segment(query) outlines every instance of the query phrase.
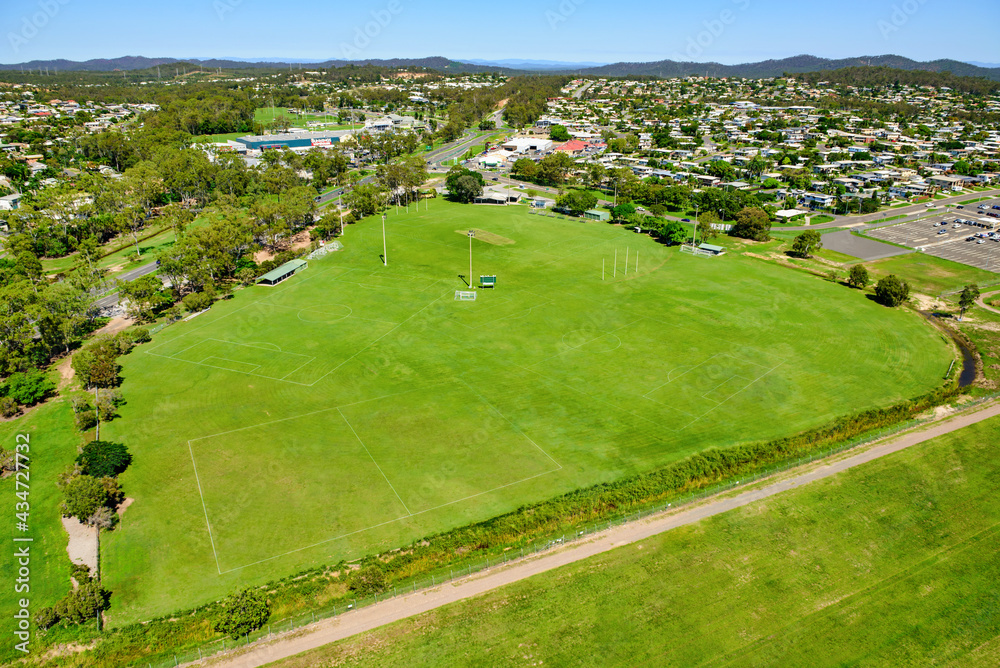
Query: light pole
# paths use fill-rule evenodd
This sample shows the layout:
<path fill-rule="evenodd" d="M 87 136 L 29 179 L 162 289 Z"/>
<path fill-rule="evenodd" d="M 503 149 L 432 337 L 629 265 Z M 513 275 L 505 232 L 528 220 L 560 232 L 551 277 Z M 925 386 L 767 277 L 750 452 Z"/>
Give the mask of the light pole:
<path fill-rule="evenodd" d="M 385 227 L 386 215 L 384 212 L 381 217 L 382 219 L 383 243 L 383 258 L 384 266 L 387 266 L 387 247 L 386 242 Z"/>
<path fill-rule="evenodd" d="M 469 242 L 469 270 L 468 281 L 470 289 L 474 289 L 472 282 L 472 241 L 475 236 L 475 231 L 470 229 L 468 232 Z"/>

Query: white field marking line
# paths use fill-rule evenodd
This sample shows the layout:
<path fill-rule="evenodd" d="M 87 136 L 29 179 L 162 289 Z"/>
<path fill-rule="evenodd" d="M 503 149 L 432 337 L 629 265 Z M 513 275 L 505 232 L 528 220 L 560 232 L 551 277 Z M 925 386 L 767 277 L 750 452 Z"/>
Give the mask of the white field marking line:
<path fill-rule="evenodd" d="M 649 398 L 649 395 L 659 390 L 663 387 L 683 377 L 689 373 L 707 364 L 716 358 L 725 355 L 725 353 L 716 353 L 702 362 L 694 366 L 677 376 L 677 378 L 670 378 L 670 374 L 676 369 L 671 370 L 668 374 L 668 381 L 654 388 L 641 396 L 644 398 Z"/>
<path fill-rule="evenodd" d="M 387 484 L 396 496 L 402 506 L 409 516 L 413 515 L 392 484 L 363 441 L 357 433 L 349 421 L 338 407 L 337 411 L 340 415 L 360 444 Z"/>
<path fill-rule="evenodd" d="M 253 348 L 257 348 L 262 350 L 266 350 L 274 352 L 284 352 L 280 347 L 275 344 L 267 342 L 248 342 L 250 343 L 240 344 Z M 272 348 L 265 347 L 267 346 L 272 346 Z"/>
<path fill-rule="evenodd" d="M 520 428 L 505 415 L 491 402 L 487 399 L 474 387 L 470 384 L 462 377 L 458 377 L 458 380 L 471 390 L 486 405 L 509 424 L 514 430 L 527 440 L 553 463 L 558 467 L 552 472 L 560 470 L 563 468 L 561 464 L 555 460 L 552 456 L 543 449 Z"/>
<path fill-rule="evenodd" d="M 452 381 L 443 381 L 438 383 L 403 391 L 328 408 L 316 410 L 301 414 L 259 423 L 226 431 L 194 438 L 189 440 L 189 442 L 194 442 L 231 434 L 277 423 L 289 421 L 333 411 L 373 401 L 380 401 L 412 392 L 423 391 L 442 385 L 450 383 Z"/>
<path fill-rule="evenodd" d="M 390 524 L 394 523 L 460 503 L 535 479 L 556 472 L 558 469 L 544 472 L 481 492 L 474 494 L 427 509 L 419 511 L 407 516 L 403 516 L 389 520 L 367 527 L 343 534 L 280 554 L 220 572 L 220 575 L 229 573 L 262 563 L 280 558 L 309 549 Z"/>
<path fill-rule="evenodd" d="M 188 443 L 191 460 L 196 479 L 196 482 L 202 504 L 210 541 L 218 572 L 221 576 L 222 572 L 217 552 L 207 510 L 207 506 L 205 501 L 195 460 L 190 439 Z"/>
<path fill-rule="evenodd" d="M 371 322 L 393 325 L 397 325 L 399 323 L 392 321 L 388 321 L 366 318 L 354 315 L 352 307 L 340 304 L 329 304 L 336 306 L 343 306 L 351 311 L 351 313 L 341 319 L 349 318 Z M 300 312 L 304 311 L 320 313 L 326 315 L 335 315 L 313 308 L 302 308 L 277 304 L 272 304 L 272 306 L 293 310 Z M 303 321 L 307 323 L 311 321 Z"/>
<path fill-rule="evenodd" d="M 219 369 L 225 371 L 258 377 L 307 387 L 312 386 L 298 382 L 251 372 L 240 371 L 225 367 L 221 367 L 201 362 L 196 362 L 158 354 L 148 351 L 147 354 L 163 358 L 190 364 Z M 228 358 L 219 358 L 223 360 Z M 228 360 L 232 362 L 237 360 Z M 305 364 L 309 364 L 308 360 Z"/>
<path fill-rule="evenodd" d="M 214 341 L 236 346 L 248 347 L 254 349 L 261 350 L 263 349 L 252 345 L 213 338 L 207 338 L 203 341 Z M 279 352 L 283 355 L 290 355 L 302 357 L 310 357 L 310 356 L 303 354 L 284 351 L 279 347 L 275 352 Z M 309 359 L 315 359 L 314 356 Z"/>
<path fill-rule="evenodd" d="M 783 361 L 766 372 L 743 388 L 734 393 L 722 401 L 716 406 L 684 427 L 685 429 L 692 424 L 699 421 L 704 418 L 734 397 L 740 394 L 759 381 L 786 363 Z"/>
<path fill-rule="evenodd" d="M 198 362 L 198 364 L 211 367 L 229 369 L 226 367 L 219 367 L 219 366 L 207 363 L 208 360 L 217 360 L 231 362 L 238 365 L 244 365 L 254 367 L 252 371 L 245 372 L 250 375 L 260 375 L 255 372 L 260 369 L 261 365 L 257 365 L 252 363 L 248 363 L 217 356 L 209 356 Z"/>
<path fill-rule="evenodd" d="M 641 318 L 632 322 L 612 330 L 602 332 L 600 335 L 583 343 L 575 347 L 569 347 L 569 350 L 563 351 L 556 354 L 533 363 L 532 366 L 541 364 L 555 358 L 560 357 L 569 353 L 574 352 L 585 346 L 609 335 L 615 335 L 616 332 L 630 327 L 643 319 Z M 619 348 L 621 345 L 621 340 L 619 339 Z M 566 337 L 564 333 L 563 338 Z M 564 339 L 562 342 L 565 343 Z"/>
<path fill-rule="evenodd" d="M 152 355 L 169 359 L 174 358 L 174 356 L 179 355 L 203 343 L 204 343 L 205 339 L 201 339 L 193 344 L 177 352 L 170 355 L 164 355 L 152 352 L 166 344 L 161 344 L 161 345 L 146 351 L 145 350 L 146 354 Z M 179 359 L 180 361 L 184 361 Z"/>
<path fill-rule="evenodd" d="M 311 387 L 338 370 L 343 366 L 393 332 L 407 322 L 415 317 L 434 304 L 442 299 L 443 295 L 433 300 L 398 324 L 384 334 L 375 339 L 351 356 L 339 364 L 333 369 L 318 378 L 307 386 Z M 444 293 L 449 294 L 451 291 Z"/>
<path fill-rule="evenodd" d="M 717 404 L 723 403 L 706 395 L 717 390 L 727 383 L 735 379 L 739 379 L 745 381 L 748 385 L 753 382 L 753 380 L 737 374 L 728 378 L 713 388 L 710 389 L 701 395 L 702 398 Z M 736 392 L 742 391 L 745 387 L 738 390 Z"/>
<path fill-rule="evenodd" d="M 287 373 L 278 380 L 284 381 L 289 376 L 293 374 L 302 368 L 306 366 L 317 358 L 313 357 L 312 360 L 308 360 L 304 362 L 300 365 Z"/>

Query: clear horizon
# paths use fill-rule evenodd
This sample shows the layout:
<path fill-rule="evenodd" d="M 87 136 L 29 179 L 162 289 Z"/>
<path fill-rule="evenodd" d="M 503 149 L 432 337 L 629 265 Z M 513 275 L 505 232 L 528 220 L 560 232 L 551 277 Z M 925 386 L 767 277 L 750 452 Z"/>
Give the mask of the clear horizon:
<path fill-rule="evenodd" d="M 119 3 L 103 0 L 84 3 L 77 0 L 12 0 L 0 8 L 0 25 L 3 29 L 0 62 L 10 65 L 33 60 L 115 58 L 128 54 L 148 57 L 268 59 L 260 53 L 285 53 L 271 58 L 311 61 L 443 57 L 459 60 L 546 60 L 570 62 L 644 62 L 667 60 L 739 64 L 806 54 L 833 59 L 892 53 L 920 61 L 947 59 L 992 63 L 1000 60 L 989 35 L 976 36 L 969 24 L 988 26 L 1000 21 L 1000 2 L 969 0 L 944 5 L 923 0 L 879 1 L 844 0 L 834 12 L 820 6 L 806 6 L 786 0 L 717 0 L 696 5 L 635 0 L 610 5 L 589 0 L 510 1 L 501 10 L 485 6 L 454 9 L 445 4 L 407 0 L 378 0 L 339 8 L 309 0 L 278 10 L 247 0 L 178 0 L 174 3 L 123 11 Z"/>

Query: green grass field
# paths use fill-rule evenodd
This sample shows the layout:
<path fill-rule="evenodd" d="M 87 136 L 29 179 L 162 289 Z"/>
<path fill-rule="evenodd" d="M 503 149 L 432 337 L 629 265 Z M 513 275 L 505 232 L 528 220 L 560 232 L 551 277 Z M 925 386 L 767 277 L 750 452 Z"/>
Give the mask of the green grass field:
<path fill-rule="evenodd" d="M 887 275 L 894 274 L 907 281 L 914 290 L 925 294 L 936 295 L 946 291 L 960 289 L 968 284 L 975 283 L 980 285 L 995 282 L 999 276 L 995 273 L 921 253 L 914 253 L 878 260 L 865 265 L 874 274 L 875 280 Z"/>
<path fill-rule="evenodd" d="M 13 638 L 13 613 L 18 609 L 17 600 L 25 596 L 31 601 L 30 610 L 33 615 L 43 607 L 52 605 L 68 593 L 70 586 L 69 573 L 70 563 L 66 548 L 69 539 L 60 522 L 62 495 L 56 484 L 58 475 L 72 466 L 77 455 L 81 437 L 74 427 L 72 408 L 67 398 L 51 400 L 15 421 L 0 422 L 0 444 L 8 451 L 15 450 L 19 434 L 27 435 L 30 459 L 28 473 L 29 531 L 23 532 L 16 529 L 14 516 L 17 490 L 13 476 L 0 480 L 0 495 L 4 500 L 9 519 L 4 522 L 4 538 L 10 551 L 19 544 L 11 542 L 14 537 L 31 537 L 30 590 L 27 594 L 15 592 L 13 584 L 17 575 L 17 563 L 11 555 L 0 560 L 0 579 L 9 585 L 0 589 L 0 605 L 5 613 L 0 628 L 6 638 Z M 0 650 L 0 663 L 21 655 L 12 651 L 13 642 L 5 642 Z"/>
<path fill-rule="evenodd" d="M 194 320 L 169 327 L 123 360 L 125 404 L 103 434 L 126 442 L 136 459 L 120 480 L 133 503 L 120 528 L 102 540 L 104 582 L 115 592 L 111 623 L 122 624 L 213 600 L 242 585 L 284 577 L 309 567 L 360 557 L 579 488 L 667 464 L 708 447 L 782 436 L 854 411 L 914 396 L 938 385 L 950 362 L 949 348 L 916 314 L 880 307 L 855 291 L 747 257 L 693 258 L 612 225 L 529 215 L 525 207 L 483 208 L 433 200 L 429 211 L 387 212 L 388 266 L 383 266 L 381 225 L 371 220 L 347 228 L 343 251 L 329 255 L 277 287 L 251 287 Z M 487 232 L 473 242 L 473 275 L 498 274 L 498 289 L 479 291 L 477 302 L 455 301 L 469 267 L 469 227 Z"/>
<path fill-rule="evenodd" d="M 993 419 L 838 475 L 733 511 L 354 638 L 269 665 L 282 668 L 328 665 L 388 665 L 509 666 L 535 665 L 790 666 L 996 666 L 1000 661 L 1000 566 L 996 551 L 1000 522 L 1000 501 L 994 492 L 1000 469 L 1000 455 L 994 445 L 1000 437 L 1000 420 Z"/>

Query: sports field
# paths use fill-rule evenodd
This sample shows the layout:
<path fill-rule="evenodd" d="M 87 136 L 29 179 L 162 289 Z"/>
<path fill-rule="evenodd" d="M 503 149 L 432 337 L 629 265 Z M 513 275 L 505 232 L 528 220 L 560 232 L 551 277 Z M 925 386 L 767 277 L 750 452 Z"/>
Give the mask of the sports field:
<path fill-rule="evenodd" d="M 913 396 L 938 385 L 951 360 L 947 345 L 913 313 L 882 308 L 855 291 L 746 257 L 695 258 L 605 223 L 530 216 L 524 207 L 484 208 L 433 201 L 429 211 L 390 212 L 387 224 L 388 266 L 383 266 L 381 225 L 373 220 L 348 228 L 343 251 L 329 255 L 277 287 L 252 287 L 195 319 L 167 328 L 124 360 L 126 404 L 104 433 L 127 442 L 136 459 L 121 481 L 134 502 L 117 530 L 101 542 L 104 582 L 115 592 L 111 619 L 116 625 L 214 600 L 244 583 L 258 583 L 389 548 L 577 488 L 668 463 L 705 448 L 789 434 L 856 410 Z M 479 230 L 473 244 L 473 276 L 496 274 L 499 286 L 468 303 L 454 300 L 469 266 L 468 228 Z"/>
<path fill-rule="evenodd" d="M 1000 419 L 994 418 L 807 486 L 526 580 L 269 666 L 276 668 L 303 668 L 314 666 L 479 666 L 570 665 L 587 666 L 963 666 L 983 668 L 1000 666 L 1000 560 L 997 555 L 1000 503 L 995 491 L 1000 469 Z"/>

